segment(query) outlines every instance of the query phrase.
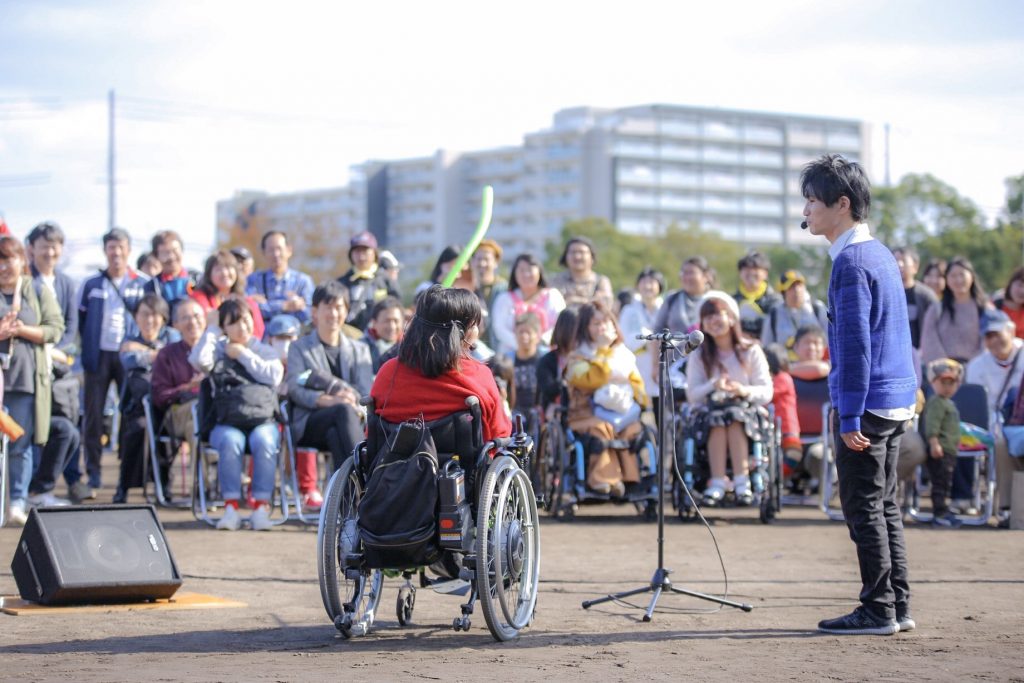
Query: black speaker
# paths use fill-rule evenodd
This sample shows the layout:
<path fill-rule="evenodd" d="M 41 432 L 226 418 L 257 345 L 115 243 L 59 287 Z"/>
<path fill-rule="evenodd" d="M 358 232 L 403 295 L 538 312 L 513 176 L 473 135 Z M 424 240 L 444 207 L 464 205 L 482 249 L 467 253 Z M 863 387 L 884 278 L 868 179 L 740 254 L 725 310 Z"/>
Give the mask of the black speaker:
<path fill-rule="evenodd" d="M 141 601 L 172 597 L 182 582 L 153 505 L 132 506 L 83 506 L 31 509 L 11 566 L 21 597 L 44 605 Z"/>

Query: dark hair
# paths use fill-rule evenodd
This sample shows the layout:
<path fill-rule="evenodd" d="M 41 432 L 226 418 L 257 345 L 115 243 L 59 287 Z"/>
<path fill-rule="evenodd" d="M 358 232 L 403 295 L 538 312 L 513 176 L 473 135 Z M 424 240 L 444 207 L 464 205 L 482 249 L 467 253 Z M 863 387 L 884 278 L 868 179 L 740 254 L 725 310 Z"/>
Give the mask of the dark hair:
<path fill-rule="evenodd" d="M 25 249 L 22 243 L 17 239 L 10 235 L 0 236 L 0 258 L 5 259 L 16 257 L 22 258 L 23 264 L 23 270 L 21 274 L 27 273 L 27 259 Z"/>
<path fill-rule="evenodd" d="M 238 297 L 231 296 L 223 301 L 218 308 L 219 318 L 219 324 L 222 330 L 227 326 L 234 323 L 240 319 L 245 315 L 251 316 L 251 312 L 246 301 Z"/>
<path fill-rule="evenodd" d="M 240 265 L 237 259 L 230 251 L 221 249 L 208 257 L 204 266 L 204 271 L 196 288 L 210 296 L 218 295 L 218 291 L 212 280 L 212 270 L 218 263 L 225 266 L 229 266 L 235 269 L 236 278 L 229 293 L 245 295 L 245 283 L 241 281 L 239 270 Z"/>
<path fill-rule="evenodd" d="M 145 306 L 159 315 L 163 318 L 165 325 L 170 319 L 170 312 L 169 307 L 165 299 L 161 296 L 153 292 L 144 295 L 138 303 L 136 309 L 136 314 L 140 306 Z"/>
<path fill-rule="evenodd" d="M 119 227 L 114 227 L 102 236 L 102 243 L 104 247 L 110 242 L 116 241 L 119 242 L 126 242 L 130 248 L 131 242 L 131 237 L 127 230 Z"/>
<path fill-rule="evenodd" d="M 443 264 L 455 261 L 461 253 L 461 247 L 450 245 L 444 248 L 438 258 L 430 275 L 430 282 L 435 283 L 439 283 Z"/>
<path fill-rule="evenodd" d="M 593 242 L 588 238 L 581 236 L 574 236 L 567 241 L 559 261 L 559 265 L 563 267 L 567 267 L 567 258 L 570 247 L 574 244 L 582 244 L 588 247 L 590 251 L 593 265 L 597 263 L 597 254 Z"/>
<path fill-rule="evenodd" d="M 334 304 L 341 300 L 344 304 L 347 311 L 350 305 L 350 294 L 348 288 L 336 280 L 330 280 L 322 284 L 317 286 L 314 290 L 311 303 L 313 308 L 322 303 L 330 305 Z"/>
<path fill-rule="evenodd" d="M 934 258 L 929 260 L 922 271 L 921 275 L 922 279 L 928 275 L 933 270 L 937 270 L 940 276 L 944 278 L 946 271 L 947 263 L 945 259 L 938 258 Z"/>
<path fill-rule="evenodd" d="M 1024 281 L 1024 267 L 1019 267 L 1011 274 L 1004 289 L 1003 296 L 1003 300 L 1015 303 L 1023 303 L 1021 302 L 1014 302 L 1010 295 L 1012 284 L 1017 281 Z"/>
<path fill-rule="evenodd" d="M 32 246 L 38 239 L 43 239 L 61 244 L 65 244 L 65 235 L 63 231 L 57 223 L 49 221 L 45 221 L 35 226 L 30 232 L 25 241 Z"/>
<path fill-rule="evenodd" d="M 866 219 L 869 213 L 871 200 L 870 193 L 870 183 L 864 170 L 859 163 L 849 161 L 839 154 L 827 154 L 808 164 L 803 168 L 800 178 L 801 193 L 805 199 L 814 198 L 823 202 L 828 207 L 834 206 L 841 197 L 846 196 L 849 200 L 851 217 L 858 222 Z"/>
<path fill-rule="evenodd" d="M 812 335 L 817 336 L 824 341 L 826 338 L 826 333 L 819 325 L 813 324 L 799 326 L 794 336 L 794 348 L 804 336 Z"/>
<path fill-rule="evenodd" d="M 646 266 L 643 270 L 641 270 L 636 279 L 636 284 L 639 285 L 640 281 L 645 278 L 650 278 L 656 281 L 659 286 L 659 294 L 664 294 L 666 287 L 666 283 L 664 275 L 658 270 L 650 266 Z"/>
<path fill-rule="evenodd" d="M 370 310 L 369 319 L 374 321 L 381 312 L 393 309 L 403 309 L 402 302 L 397 298 L 392 296 L 388 296 L 376 302 L 375 302 Z"/>
<path fill-rule="evenodd" d="M 479 300 L 474 293 L 464 289 L 448 288 L 435 284 L 420 294 L 417 302 L 416 311 L 405 332 L 398 354 L 398 361 L 432 379 L 460 367 L 460 361 L 468 354 L 463 342 L 466 330 L 479 323 L 482 315 Z"/>
<path fill-rule="evenodd" d="M 576 330 L 578 325 L 579 315 L 577 307 L 573 306 L 562 310 L 558 315 L 552 330 L 551 337 L 551 346 L 558 351 L 559 355 L 564 356 L 575 347 Z"/>
<path fill-rule="evenodd" d="M 966 257 L 956 256 L 946 264 L 945 275 L 948 279 L 949 271 L 955 266 L 961 267 L 972 274 L 972 280 L 969 292 L 979 311 L 979 318 L 987 302 L 987 297 L 972 264 Z M 948 313 L 950 321 L 955 320 L 954 297 L 948 285 L 943 291 L 941 299 L 942 313 Z"/>
<path fill-rule="evenodd" d="M 707 281 L 707 289 L 713 289 L 717 283 L 717 273 L 714 268 L 710 265 L 705 257 L 701 256 L 693 256 L 684 260 L 680 268 L 680 273 L 687 265 L 691 265 L 702 271 Z"/>
<path fill-rule="evenodd" d="M 605 316 L 605 319 L 613 322 L 616 332 L 616 338 L 612 344 L 618 344 L 623 342 L 623 337 L 615 315 L 609 310 L 603 302 L 597 301 L 582 304 L 579 308 L 579 318 L 576 328 L 575 341 L 577 345 L 585 343 L 592 344 L 594 340 L 590 338 L 589 325 L 598 314 Z"/>
<path fill-rule="evenodd" d="M 151 239 L 151 246 L 154 256 L 157 252 L 159 247 L 171 241 L 176 241 L 183 246 L 183 242 L 179 234 L 172 230 L 164 230 L 156 232 Z"/>
<path fill-rule="evenodd" d="M 908 257 L 913 260 L 915 264 L 920 265 L 920 258 L 918 253 L 914 247 L 906 245 L 896 247 L 891 250 L 894 256 L 899 255 L 906 257 Z"/>
<path fill-rule="evenodd" d="M 285 245 L 289 244 L 288 243 L 288 238 L 286 233 L 282 231 L 276 230 L 272 230 L 265 232 L 261 239 L 260 246 L 261 244 L 261 250 L 265 249 L 265 245 L 267 240 L 272 237 L 278 235 L 284 239 Z"/>
<path fill-rule="evenodd" d="M 535 313 L 531 311 L 526 311 L 515 318 L 514 323 L 514 327 L 527 326 L 531 329 L 535 330 L 538 334 L 541 332 L 541 322 L 539 316 Z"/>
<path fill-rule="evenodd" d="M 788 372 L 790 367 L 787 349 L 780 344 L 774 343 L 764 347 L 764 353 L 767 361 L 769 372 L 773 377 L 781 372 Z"/>
<path fill-rule="evenodd" d="M 705 299 L 701 305 L 699 312 L 699 317 L 702 330 L 705 334 L 704 342 L 700 348 L 700 357 L 707 376 L 711 377 L 715 368 L 721 366 L 718 354 L 717 345 L 712 335 L 703 330 L 703 321 L 705 317 L 723 310 L 729 311 L 733 310 L 726 303 L 717 297 L 712 296 Z M 732 321 L 730 332 L 733 348 L 740 363 L 745 366 L 747 361 L 747 351 L 753 343 L 743 337 L 739 319 L 737 318 Z"/>
<path fill-rule="evenodd" d="M 136 269 L 141 270 L 148 259 L 152 258 L 156 260 L 155 255 L 150 251 L 145 251 L 140 254 L 136 261 Z"/>
<path fill-rule="evenodd" d="M 746 268 L 756 268 L 770 271 L 771 267 L 770 261 L 766 255 L 756 250 L 751 250 L 737 262 L 737 270 L 742 270 Z"/>
<path fill-rule="evenodd" d="M 516 270 L 520 262 L 524 262 L 539 269 L 539 279 L 538 286 L 542 289 L 547 288 L 548 286 L 542 263 L 531 253 L 520 253 L 512 263 L 508 285 L 508 291 L 512 292 L 520 288 L 516 275 Z"/>

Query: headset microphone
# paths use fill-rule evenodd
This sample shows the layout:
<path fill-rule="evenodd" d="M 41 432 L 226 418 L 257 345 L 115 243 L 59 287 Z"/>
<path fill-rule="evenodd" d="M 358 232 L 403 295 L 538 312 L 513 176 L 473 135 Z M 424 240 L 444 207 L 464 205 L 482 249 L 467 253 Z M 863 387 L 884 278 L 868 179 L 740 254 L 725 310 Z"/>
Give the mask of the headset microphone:
<path fill-rule="evenodd" d="M 808 224 L 806 221 L 802 221 L 800 225 L 801 229 L 805 229 L 804 230 L 808 229 Z"/>

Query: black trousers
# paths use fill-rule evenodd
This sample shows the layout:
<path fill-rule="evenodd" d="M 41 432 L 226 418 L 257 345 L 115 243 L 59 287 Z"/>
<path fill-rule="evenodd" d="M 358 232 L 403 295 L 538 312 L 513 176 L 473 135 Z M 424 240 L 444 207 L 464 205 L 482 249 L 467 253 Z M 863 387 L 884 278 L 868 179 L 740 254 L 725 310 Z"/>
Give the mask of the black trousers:
<path fill-rule="evenodd" d="M 297 445 L 331 452 L 334 470 L 338 469 L 351 456 L 356 445 L 363 440 L 364 430 L 359 416 L 354 407 L 344 404 L 341 404 L 314 410 L 307 420 L 302 437 Z"/>
<path fill-rule="evenodd" d="M 832 414 L 836 445 L 836 458 L 841 504 L 850 535 L 856 546 L 862 583 L 860 599 L 864 607 L 879 618 L 894 618 L 896 611 L 908 611 L 910 595 L 906 552 L 901 511 L 896 499 L 899 442 L 906 426 L 905 422 L 888 420 L 866 412 L 861 419 L 861 432 L 872 444 L 863 451 L 851 451 L 840 438 L 838 415 Z"/>
<path fill-rule="evenodd" d="M 86 372 L 84 385 L 83 428 L 83 448 L 89 487 L 98 488 L 101 482 L 101 469 L 103 422 L 103 412 L 110 381 L 116 382 L 118 395 L 123 387 L 124 372 L 117 352 L 101 350 L 97 372 Z"/>
<path fill-rule="evenodd" d="M 80 445 L 80 435 L 76 425 L 66 418 L 61 416 L 53 416 L 51 420 L 48 440 L 41 450 L 40 462 L 31 481 L 29 489 L 30 494 L 37 494 L 49 492 L 53 490 L 58 479 L 68 463 L 73 457 L 77 456 Z"/>
<path fill-rule="evenodd" d="M 934 515 L 939 516 L 949 511 L 949 497 L 954 477 L 954 471 L 957 465 L 957 452 L 944 452 L 942 458 L 936 459 L 932 457 L 929 449 L 926 465 L 931 481 L 931 496 Z"/>

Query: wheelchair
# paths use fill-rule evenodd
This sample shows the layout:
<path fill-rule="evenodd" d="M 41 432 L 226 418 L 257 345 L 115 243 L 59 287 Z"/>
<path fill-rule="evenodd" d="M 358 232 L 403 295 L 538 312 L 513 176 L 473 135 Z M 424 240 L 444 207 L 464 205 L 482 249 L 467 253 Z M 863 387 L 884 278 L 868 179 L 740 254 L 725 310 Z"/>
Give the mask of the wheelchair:
<path fill-rule="evenodd" d="M 710 428 L 707 408 L 685 404 L 675 419 L 676 465 L 678 476 L 673 477 L 672 500 L 681 521 L 692 521 L 698 516 L 694 497 L 705 488 L 710 477 L 710 467 L 706 451 L 706 445 Z M 749 475 L 754 506 L 758 508 L 761 523 L 771 524 L 782 510 L 782 485 L 781 429 L 771 406 L 757 408 L 757 424 L 747 433 L 750 446 L 749 463 Z M 723 502 L 726 506 L 735 500 L 728 497 Z"/>
<path fill-rule="evenodd" d="M 637 484 L 627 485 L 625 496 L 619 497 L 613 494 L 594 491 L 586 485 L 588 458 L 595 447 L 596 437 L 577 433 L 568 426 L 568 392 L 564 385 L 560 402 L 553 405 L 553 419 L 545 420 L 540 428 L 535 480 L 541 482 L 543 507 L 550 517 L 566 522 L 574 517 L 578 505 L 611 502 L 632 503 L 645 520 L 654 521 L 657 517 L 657 459 L 661 455 L 657 444 L 657 431 L 651 426 L 643 422 L 641 434 L 630 441 L 616 439 L 605 443 L 606 447 L 631 450 L 638 459 L 641 481 Z"/>
<path fill-rule="evenodd" d="M 180 451 L 183 441 L 172 436 L 166 426 L 168 413 L 156 409 L 149 394 L 142 398 L 146 431 L 144 439 L 143 466 L 143 496 L 147 503 L 154 503 L 161 507 L 184 507 L 172 498 L 172 491 L 164 488 L 165 479 L 170 484 L 170 474 L 174 460 L 178 460 L 180 469 L 179 473 L 183 497 L 188 498 L 187 483 L 189 464 L 189 458 L 195 458 L 194 454 L 189 454 L 188 458 L 183 457 Z M 148 487 L 152 484 L 152 494 Z"/>
<path fill-rule="evenodd" d="M 405 581 L 399 590 L 396 611 L 400 626 L 412 622 L 416 589 L 410 578 L 418 572 L 421 587 L 434 586 L 439 590 L 456 578 L 469 583 L 469 596 L 451 625 L 454 631 L 469 631 L 475 602 L 479 597 L 487 626 L 497 642 L 513 640 L 533 619 L 537 597 L 540 561 L 540 541 L 536 500 L 527 472 L 534 443 L 523 430 L 522 417 L 517 418 L 514 436 L 483 443 L 479 399 L 468 397 L 467 410 L 427 423 L 438 453 L 438 472 L 447 472 L 451 462 L 463 467 L 465 499 L 470 509 L 460 528 L 448 517 L 440 515 L 432 543 L 430 570 L 439 578 L 428 578 L 424 567 L 384 566 L 365 551 L 359 524 L 359 504 L 367 490 L 372 462 L 385 438 L 391 444 L 401 425 L 388 423 L 375 414 L 372 403 L 368 406 L 368 437 L 330 480 L 320 515 L 317 539 L 317 565 L 322 601 L 329 618 L 344 638 L 367 634 L 374 623 L 382 597 L 384 575 L 401 575 Z"/>

